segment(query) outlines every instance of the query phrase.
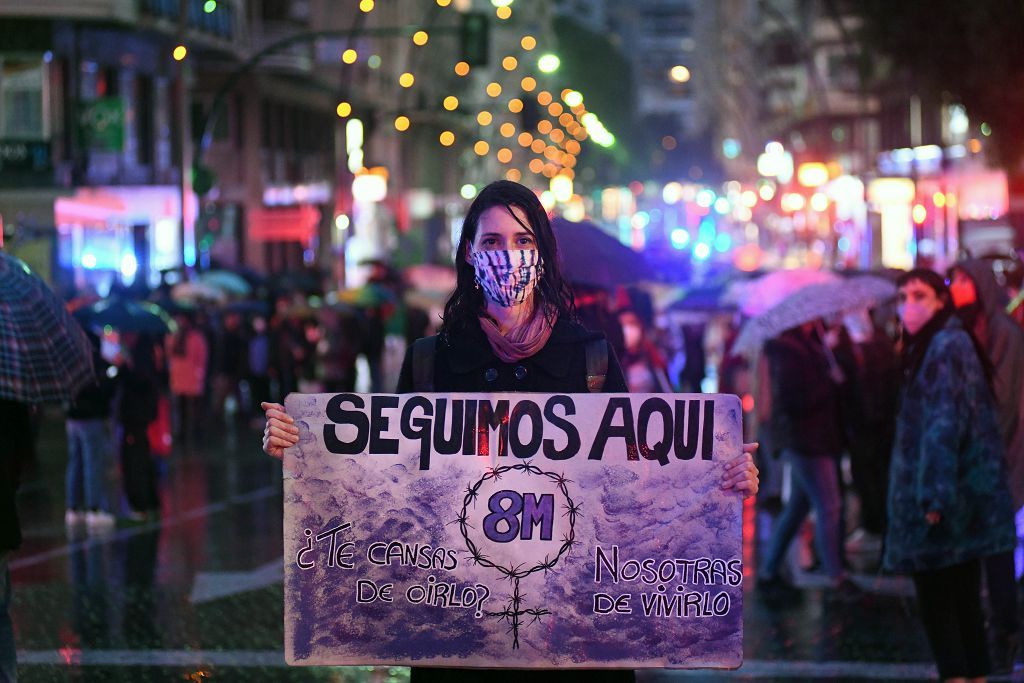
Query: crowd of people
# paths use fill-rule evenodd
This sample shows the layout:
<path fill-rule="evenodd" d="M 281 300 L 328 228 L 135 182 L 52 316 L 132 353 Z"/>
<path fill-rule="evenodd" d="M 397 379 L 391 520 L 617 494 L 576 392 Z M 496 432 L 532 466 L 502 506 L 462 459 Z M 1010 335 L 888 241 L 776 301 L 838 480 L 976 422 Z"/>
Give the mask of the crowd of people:
<path fill-rule="evenodd" d="M 456 263 L 457 287 L 446 306 L 430 312 L 405 304 L 400 280 L 385 264 L 373 263 L 363 301 L 311 304 L 306 293 L 283 291 L 244 305 L 181 305 L 157 290 L 152 298 L 174 314 L 165 332 L 90 327 L 96 380 L 67 405 L 66 523 L 71 530 L 104 531 L 121 518 L 141 522 L 159 515 L 161 465 L 175 443 L 194 443 L 225 422 L 266 425 L 264 448 L 278 456 L 295 432 L 280 404 L 290 392 L 394 391 L 594 391 L 588 345 L 600 339 L 604 366 L 596 391 L 700 392 L 714 376 L 719 392 L 746 394 L 744 407 L 760 446 L 757 469 L 743 470 L 732 483 L 759 492 L 758 504 L 776 514 L 757 574 L 757 588 L 769 604 L 799 599 L 802 593 L 788 577 L 787 553 L 812 513 L 815 561 L 828 580 L 827 599 L 850 603 L 864 602 L 864 587 L 851 580 L 849 551 L 862 541 L 875 542 L 885 571 L 913 576 L 924 626 L 943 678 L 976 678 L 1012 667 L 1020 638 L 1014 512 L 1024 505 L 1024 328 L 1006 312 L 1007 293 L 984 260 L 962 260 L 942 276 L 924 268 L 899 275 L 896 301 L 798 325 L 770 340 L 752 361 L 729 353 L 740 319 L 731 320 L 716 350 L 711 326 L 689 323 L 667 331 L 650 295 L 637 288 L 610 291 L 560 281 L 553 233 L 532 192 L 503 181 L 482 192 L 467 217 Z M 563 362 L 580 370 L 569 379 L 547 382 L 549 366 Z M 506 252 L 524 265 L 504 272 L 495 266 L 492 252 Z M 430 379 L 425 390 L 413 365 L 417 356 L 430 358 Z M 417 339 L 447 340 L 416 355 Z M 113 461 L 121 466 L 116 491 L 107 475 Z M 492 378 L 476 372 L 486 366 L 500 368 Z M 751 386 L 736 379 L 744 368 Z"/>

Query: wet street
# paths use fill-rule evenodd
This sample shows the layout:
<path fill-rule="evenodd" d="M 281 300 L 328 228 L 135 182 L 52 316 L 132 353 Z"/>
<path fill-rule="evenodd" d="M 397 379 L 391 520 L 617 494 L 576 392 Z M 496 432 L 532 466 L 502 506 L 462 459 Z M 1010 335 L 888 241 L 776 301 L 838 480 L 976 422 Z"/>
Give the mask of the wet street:
<path fill-rule="evenodd" d="M 283 660 L 282 497 L 280 464 L 261 453 L 258 432 L 246 426 L 213 428 L 196 446 L 178 446 L 164 462 L 163 512 L 159 521 L 131 524 L 123 521 L 104 534 L 72 533 L 65 529 L 63 483 L 66 448 L 62 421 L 50 417 L 41 424 L 37 462 L 29 469 L 20 496 L 26 542 L 12 561 L 13 611 L 23 681 L 334 681 L 379 681 L 408 679 L 405 668 L 288 668 Z M 870 597 L 865 605 L 830 604 L 822 598 L 823 578 L 801 573 L 804 599 L 784 606 L 765 604 L 754 589 L 755 510 L 748 505 L 746 530 L 745 665 L 736 672 L 642 672 L 640 681 L 703 680 L 927 680 L 935 675 L 907 580 L 862 572 L 854 576 Z M 862 567 L 873 564 L 871 558 L 861 558 Z"/>

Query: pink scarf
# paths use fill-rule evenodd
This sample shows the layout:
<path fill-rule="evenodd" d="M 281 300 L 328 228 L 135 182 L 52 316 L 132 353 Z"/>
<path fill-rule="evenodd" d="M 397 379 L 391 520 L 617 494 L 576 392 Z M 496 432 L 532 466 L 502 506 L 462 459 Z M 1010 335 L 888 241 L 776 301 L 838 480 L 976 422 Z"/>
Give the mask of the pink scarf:
<path fill-rule="evenodd" d="M 487 337 L 493 351 L 500 360 L 507 363 L 515 362 L 534 355 L 544 347 L 552 333 L 553 324 L 549 324 L 547 317 L 538 310 L 529 320 L 510 330 L 504 335 L 500 331 L 497 322 L 486 314 L 479 316 L 481 326 Z"/>

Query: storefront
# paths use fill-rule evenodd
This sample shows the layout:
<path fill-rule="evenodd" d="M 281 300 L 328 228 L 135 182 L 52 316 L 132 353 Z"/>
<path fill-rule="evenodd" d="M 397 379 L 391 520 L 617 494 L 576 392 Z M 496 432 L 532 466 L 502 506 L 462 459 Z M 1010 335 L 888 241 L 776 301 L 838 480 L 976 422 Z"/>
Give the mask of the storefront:
<path fill-rule="evenodd" d="M 92 285 L 102 296 L 116 283 L 128 285 L 141 281 L 150 286 L 159 284 L 161 271 L 179 268 L 182 264 L 181 236 L 180 232 L 181 208 L 179 188 L 170 186 L 80 188 L 70 197 L 58 198 L 54 205 L 54 221 L 57 231 L 57 267 L 69 275 L 77 287 Z M 186 207 L 191 216 L 195 216 L 196 204 L 194 197 Z"/>

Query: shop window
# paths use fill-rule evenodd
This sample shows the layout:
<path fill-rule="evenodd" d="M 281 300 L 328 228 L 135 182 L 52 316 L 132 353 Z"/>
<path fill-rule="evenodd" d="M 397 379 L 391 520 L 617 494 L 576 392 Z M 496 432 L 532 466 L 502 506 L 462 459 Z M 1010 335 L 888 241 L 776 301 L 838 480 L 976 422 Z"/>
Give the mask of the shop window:
<path fill-rule="evenodd" d="M 46 82 L 45 64 L 40 60 L 3 59 L 0 63 L 0 137 L 8 139 L 35 140 L 46 139 L 49 133 L 44 106 L 44 98 Z"/>

